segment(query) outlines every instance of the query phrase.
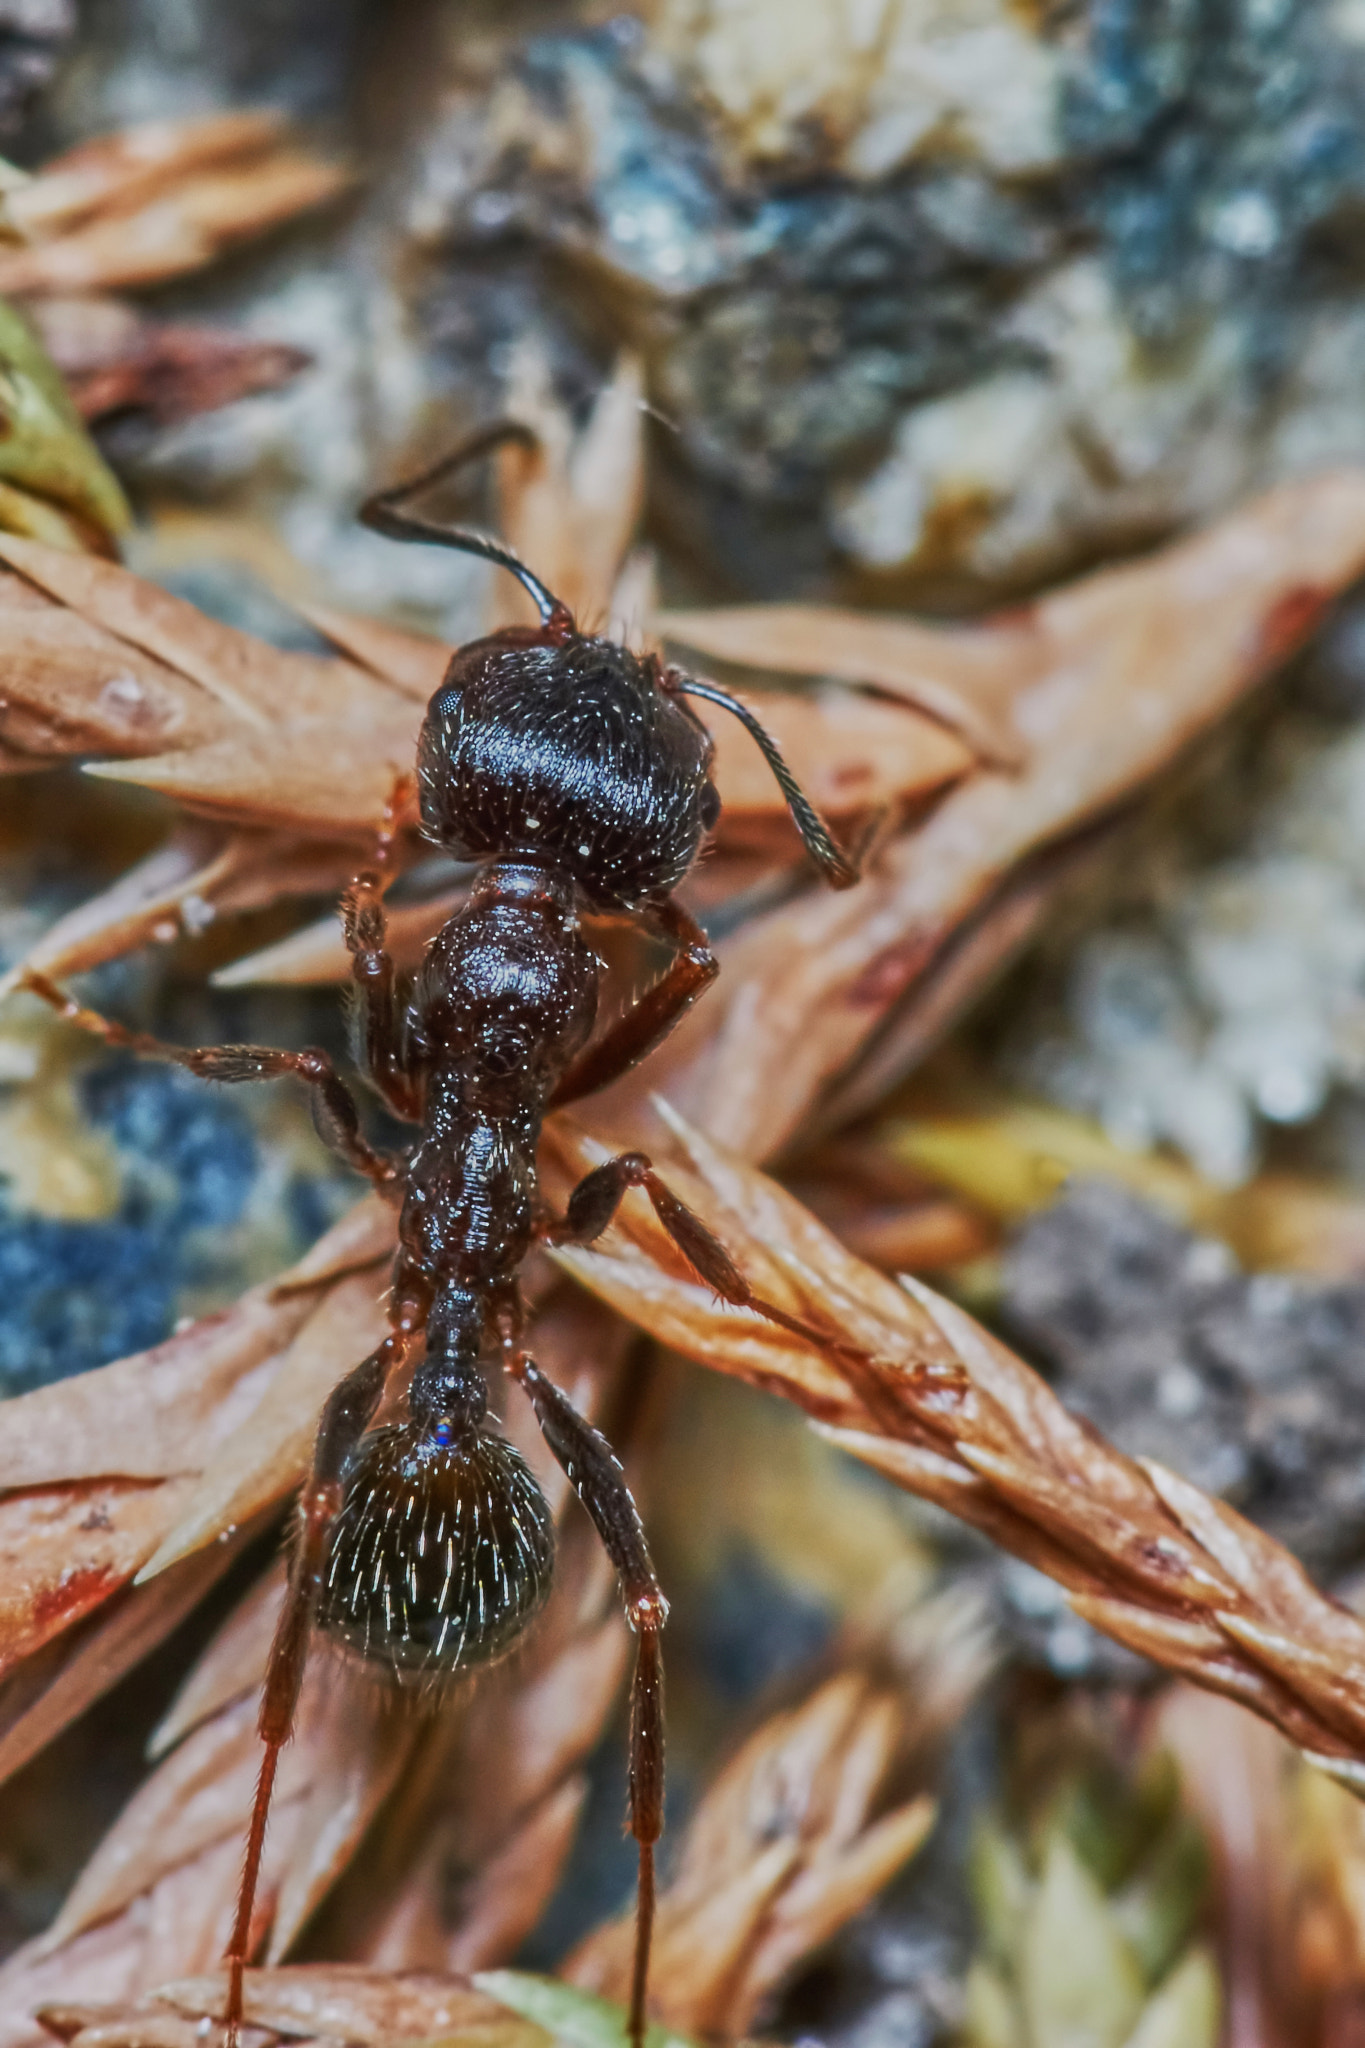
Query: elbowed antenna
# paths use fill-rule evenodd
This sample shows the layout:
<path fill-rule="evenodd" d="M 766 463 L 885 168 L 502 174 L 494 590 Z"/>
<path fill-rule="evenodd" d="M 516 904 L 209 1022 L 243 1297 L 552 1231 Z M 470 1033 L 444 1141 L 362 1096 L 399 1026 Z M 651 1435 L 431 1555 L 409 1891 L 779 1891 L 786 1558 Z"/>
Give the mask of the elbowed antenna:
<path fill-rule="evenodd" d="M 834 889 L 853 887 L 860 880 L 860 869 L 836 844 L 827 825 L 802 791 L 777 746 L 760 721 L 746 706 L 712 683 L 699 681 L 680 670 L 669 671 L 666 686 L 681 695 L 693 695 L 726 709 L 744 725 L 759 746 L 786 801 L 803 843 Z"/>
<path fill-rule="evenodd" d="M 533 449 L 540 445 L 534 431 L 520 421 L 506 420 L 485 427 L 418 476 L 370 495 L 360 507 L 357 515 L 361 523 L 391 538 L 435 543 L 484 558 L 508 570 L 518 579 L 537 605 L 543 625 L 569 616 L 566 608 L 510 548 L 492 537 L 460 525 L 425 519 L 398 509 L 399 505 L 512 440 Z"/>

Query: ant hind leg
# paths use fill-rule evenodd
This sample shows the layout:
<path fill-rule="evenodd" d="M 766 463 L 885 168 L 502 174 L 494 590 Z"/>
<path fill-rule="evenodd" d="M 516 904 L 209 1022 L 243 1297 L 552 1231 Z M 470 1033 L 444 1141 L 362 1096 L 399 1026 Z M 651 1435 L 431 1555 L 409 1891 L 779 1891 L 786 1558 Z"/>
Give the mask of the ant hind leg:
<path fill-rule="evenodd" d="M 375 1412 L 387 1378 L 414 1341 L 413 1319 L 404 1306 L 403 1321 L 377 1349 L 338 1383 L 322 1413 L 310 1471 L 301 1495 L 288 1591 L 271 1648 L 258 1725 L 264 1751 L 254 1799 L 235 1919 L 227 1951 L 228 1985 L 224 2016 L 228 2048 L 235 2048 L 243 2018 L 243 1976 L 252 1949 L 255 1902 L 269 1809 L 280 1754 L 292 1732 L 306 1662 L 310 1630 L 322 1589 L 331 1530 L 342 1503 L 344 1469 Z"/>
<path fill-rule="evenodd" d="M 527 1393 L 542 1432 L 590 1516 L 617 1573 L 628 1621 L 638 1640 L 631 1699 L 629 1778 L 629 1825 L 638 1847 L 637 1913 L 628 2027 L 632 2048 L 644 2048 L 649 1963 L 655 1906 L 655 1846 L 663 1829 L 665 1756 L 661 1635 L 669 1608 L 652 1565 L 641 1520 L 621 1467 L 605 1438 L 583 1418 L 554 1383 L 547 1379 L 510 1334 L 507 1340 L 507 1367 Z"/>

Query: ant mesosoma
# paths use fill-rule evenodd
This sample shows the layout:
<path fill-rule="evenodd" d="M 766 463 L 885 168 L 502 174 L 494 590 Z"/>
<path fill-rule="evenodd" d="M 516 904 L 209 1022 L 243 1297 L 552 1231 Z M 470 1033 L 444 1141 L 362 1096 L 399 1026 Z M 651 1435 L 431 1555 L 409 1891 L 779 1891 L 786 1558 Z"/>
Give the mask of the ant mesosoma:
<path fill-rule="evenodd" d="M 602 1088 L 651 1051 L 717 974 L 704 931 L 674 898 L 719 814 L 710 735 L 683 699 L 701 697 L 740 718 L 764 752 L 808 851 L 835 887 L 858 879 L 757 719 L 720 688 L 578 628 L 570 612 L 510 549 L 478 532 L 421 518 L 399 507 L 524 428 L 499 424 L 408 483 L 371 497 L 359 516 L 389 537 L 430 541 L 483 557 L 512 572 L 535 602 L 541 623 L 501 629 L 460 649 L 426 712 L 416 763 L 422 830 L 458 861 L 478 864 L 467 902 L 436 935 L 410 988 L 401 984 L 385 944 L 384 894 L 407 789 L 386 814 L 376 867 L 354 881 L 342 906 L 370 1081 L 393 1113 L 421 1129 L 410 1153 L 386 1157 L 367 1143 L 352 1094 L 325 1053 L 244 1046 L 178 1048 L 104 1020 L 34 973 L 26 985 L 73 1021 L 111 1042 L 228 1083 L 293 1074 L 309 1085 L 321 1135 L 401 1208 L 385 1341 L 341 1379 L 325 1405 L 298 1510 L 289 1588 L 270 1655 L 258 1727 L 264 1747 L 228 1960 L 227 2041 L 238 2039 L 259 1867 L 277 1760 L 291 1733 L 312 1625 L 401 1675 L 484 1664 L 506 1652 L 547 1598 L 555 1556 L 551 1514 L 527 1463 L 486 1421 L 488 1359 L 500 1353 L 611 1556 L 637 1646 L 630 1729 L 629 1822 L 640 1855 L 629 2036 L 642 2044 L 654 1899 L 653 1849 L 662 1829 L 664 1762 L 660 1633 L 667 1613 L 637 1509 L 610 1447 L 525 1352 L 518 1274 L 533 1244 L 590 1244 L 605 1231 L 628 1189 L 641 1188 L 684 1258 L 719 1295 L 828 1346 L 828 1340 L 754 1295 L 722 1246 L 635 1151 L 590 1171 L 554 1220 L 538 1207 L 535 1152 L 546 1112 Z M 582 912 L 629 916 L 673 948 L 672 965 L 594 1044 L 600 964 L 579 930 Z M 388 1381 L 417 1354 L 403 1423 L 369 1429 Z"/>

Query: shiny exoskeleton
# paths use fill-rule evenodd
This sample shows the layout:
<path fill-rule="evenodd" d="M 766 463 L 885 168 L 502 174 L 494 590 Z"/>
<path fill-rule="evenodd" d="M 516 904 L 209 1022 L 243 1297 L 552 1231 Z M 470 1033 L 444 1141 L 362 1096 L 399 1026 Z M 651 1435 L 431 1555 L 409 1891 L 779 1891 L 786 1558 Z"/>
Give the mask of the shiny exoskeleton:
<path fill-rule="evenodd" d="M 259 1722 L 264 1752 L 229 1960 L 228 2035 L 236 2039 L 265 1822 L 279 1753 L 291 1731 L 312 1624 L 400 1676 L 424 1677 L 497 1658 L 516 1640 L 549 1593 L 555 1553 L 551 1515 L 528 1465 L 487 1419 L 489 1362 L 499 1358 L 520 1385 L 615 1565 L 638 1648 L 632 1703 L 630 1819 L 641 1857 L 630 2033 L 643 2041 L 653 1898 L 653 1851 L 664 1817 L 661 1631 L 667 1612 L 636 1509 L 612 1450 L 525 1352 L 518 1274 L 534 1242 L 588 1244 L 605 1230 L 628 1188 L 641 1187 L 693 1268 L 724 1298 L 810 1335 L 782 1311 L 757 1299 L 720 1244 L 636 1152 L 610 1159 L 578 1184 L 561 1218 L 547 1215 L 537 1191 L 536 1150 L 546 1111 L 604 1086 L 648 1052 L 713 978 L 717 967 L 703 932 L 674 897 L 718 816 L 710 735 L 683 700 L 701 695 L 735 713 L 765 751 L 808 850 L 838 887 L 857 879 L 750 712 L 719 690 L 608 639 L 586 635 L 534 574 L 494 540 L 401 513 L 398 503 L 468 457 L 467 449 L 410 485 L 371 500 L 361 515 L 382 531 L 479 552 L 514 572 L 538 604 L 540 626 L 508 628 L 461 649 L 429 706 L 418 747 L 417 784 L 424 835 L 477 870 L 467 902 L 434 939 L 412 986 L 402 986 L 385 946 L 384 894 L 395 832 L 410 791 L 400 790 L 380 835 L 380 861 L 348 890 L 344 913 L 371 1081 L 394 1113 L 420 1127 L 409 1153 L 385 1157 L 364 1139 L 355 1100 L 325 1054 L 254 1047 L 174 1048 L 106 1022 L 34 975 L 28 986 L 104 1038 L 229 1082 L 293 1073 L 311 1086 L 317 1125 L 337 1151 L 401 1207 L 386 1340 L 340 1381 L 326 1405 L 300 1504 L 289 1591 L 272 1650 Z M 587 912 L 629 915 L 673 947 L 672 965 L 630 1010 L 594 1041 L 602 967 L 580 928 Z M 387 1382 L 413 1362 L 405 1421 L 370 1429 Z"/>

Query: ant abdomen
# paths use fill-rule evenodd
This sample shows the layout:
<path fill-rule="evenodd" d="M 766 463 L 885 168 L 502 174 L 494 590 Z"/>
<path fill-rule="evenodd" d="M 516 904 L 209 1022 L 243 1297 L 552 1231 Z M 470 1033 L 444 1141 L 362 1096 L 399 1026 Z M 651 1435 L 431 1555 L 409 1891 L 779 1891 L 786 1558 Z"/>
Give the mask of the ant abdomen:
<path fill-rule="evenodd" d="M 504 1438 L 482 1429 L 446 1441 L 443 1427 L 411 1422 L 375 1430 L 365 1440 L 347 1478 L 344 1501 L 334 1526 L 318 1619 L 327 1634 L 403 1676 L 429 1675 L 493 1661 L 509 1648 L 549 1596 L 556 1539 L 548 1504 L 527 1462 Z"/>

